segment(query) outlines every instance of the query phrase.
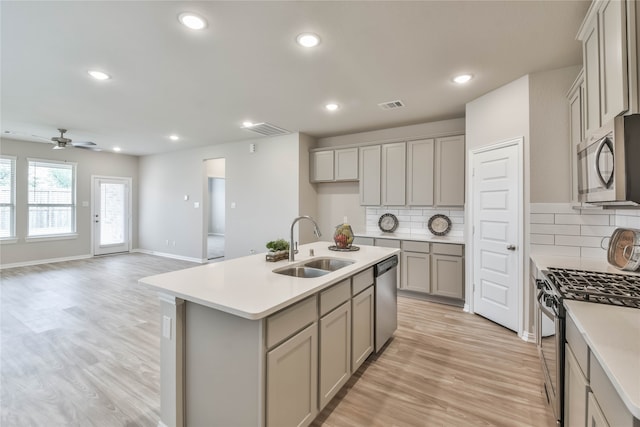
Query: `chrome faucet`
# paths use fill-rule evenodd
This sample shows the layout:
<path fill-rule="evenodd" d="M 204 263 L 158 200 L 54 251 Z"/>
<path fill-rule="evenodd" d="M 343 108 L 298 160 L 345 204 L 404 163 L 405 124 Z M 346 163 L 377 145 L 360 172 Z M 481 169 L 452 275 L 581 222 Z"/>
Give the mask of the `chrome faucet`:
<path fill-rule="evenodd" d="M 307 219 L 311 221 L 314 225 L 314 234 L 319 238 L 321 237 L 321 233 L 317 224 L 314 219 L 310 216 L 303 215 L 305 216 L 300 216 L 295 218 L 291 224 L 290 235 L 289 261 L 295 261 L 294 236 L 294 226 L 299 220 L 303 219 Z"/>

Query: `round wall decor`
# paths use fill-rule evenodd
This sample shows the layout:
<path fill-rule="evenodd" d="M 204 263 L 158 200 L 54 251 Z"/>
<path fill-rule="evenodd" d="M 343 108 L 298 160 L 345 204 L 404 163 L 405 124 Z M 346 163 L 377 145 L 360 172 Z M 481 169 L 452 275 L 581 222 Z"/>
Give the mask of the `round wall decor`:
<path fill-rule="evenodd" d="M 450 231 L 451 227 L 451 221 L 446 215 L 440 214 L 436 214 L 431 217 L 428 222 L 428 228 L 431 233 L 438 236 L 444 236 Z"/>
<path fill-rule="evenodd" d="M 384 213 L 386 214 L 381 215 L 378 222 L 378 225 L 381 231 L 386 232 L 391 232 L 395 231 L 398 226 L 398 220 L 395 215 L 388 213 Z"/>

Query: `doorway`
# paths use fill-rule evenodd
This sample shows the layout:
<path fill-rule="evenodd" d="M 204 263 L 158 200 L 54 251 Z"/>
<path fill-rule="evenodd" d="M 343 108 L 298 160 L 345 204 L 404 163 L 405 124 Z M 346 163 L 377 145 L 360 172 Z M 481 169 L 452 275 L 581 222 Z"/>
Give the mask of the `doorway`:
<path fill-rule="evenodd" d="M 131 178 L 107 177 L 92 176 L 92 199 L 93 245 L 93 255 L 103 255 L 130 251 L 131 247 Z"/>
<path fill-rule="evenodd" d="M 473 265 L 472 274 L 473 294 L 473 312 L 521 334 L 523 327 L 521 312 L 523 293 L 523 208 L 523 138 L 513 140 L 471 151 L 472 176 L 471 183 L 471 205 L 473 234 L 472 241 Z"/>
<path fill-rule="evenodd" d="M 226 202 L 225 193 L 226 183 L 225 179 L 226 171 L 226 163 L 224 158 L 206 160 L 205 164 L 207 173 L 208 191 L 209 200 L 207 224 L 207 260 L 218 259 L 224 257 L 225 238 L 225 210 Z"/>

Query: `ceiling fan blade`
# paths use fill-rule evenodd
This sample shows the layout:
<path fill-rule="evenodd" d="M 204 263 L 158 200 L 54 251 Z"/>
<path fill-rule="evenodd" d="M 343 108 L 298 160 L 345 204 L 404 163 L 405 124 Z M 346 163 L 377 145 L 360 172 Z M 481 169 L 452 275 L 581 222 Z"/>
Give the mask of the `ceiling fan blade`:
<path fill-rule="evenodd" d="M 100 151 L 102 151 L 102 149 L 98 147 L 84 145 L 80 145 L 72 144 L 74 147 L 75 148 L 82 149 L 99 152 Z"/>
<path fill-rule="evenodd" d="M 93 142 L 89 141 L 82 141 L 80 142 L 73 142 L 72 145 L 76 147 L 89 146 L 94 146 L 98 145 Z"/>

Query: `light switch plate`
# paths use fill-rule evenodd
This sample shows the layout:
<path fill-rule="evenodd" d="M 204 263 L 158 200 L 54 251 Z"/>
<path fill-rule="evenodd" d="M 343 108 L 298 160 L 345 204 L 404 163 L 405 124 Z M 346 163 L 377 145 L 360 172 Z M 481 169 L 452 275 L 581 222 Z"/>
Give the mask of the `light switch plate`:
<path fill-rule="evenodd" d="M 162 329 L 162 333 L 163 337 L 167 339 L 171 339 L 171 319 L 170 317 L 165 315 L 164 317 L 163 315 Z"/>
<path fill-rule="evenodd" d="M 198 202 L 194 202 L 194 208 L 198 208 L 200 207 L 200 203 Z"/>

